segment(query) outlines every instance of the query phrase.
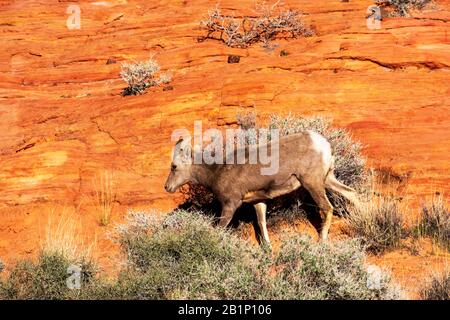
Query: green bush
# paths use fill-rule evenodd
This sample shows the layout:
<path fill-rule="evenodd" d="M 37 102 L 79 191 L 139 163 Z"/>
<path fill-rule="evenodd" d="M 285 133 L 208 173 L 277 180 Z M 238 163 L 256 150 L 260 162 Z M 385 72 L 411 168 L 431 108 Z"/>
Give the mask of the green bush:
<path fill-rule="evenodd" d="M 398 288 L 391 283 L 387 274 L 380 271 L 375 281 L 365 265 L 363 249 L 356 241 L 340 242 L 334 245 L 317 243 L 308 238 L 292 235 L 284 239 L 280 251 L 273 256 L 266 254 L 258 248 L 232 234 L 228 230 L 213 227 L 210 219 L 199 213 L 191 213 L 179 210 L 161 219 L 141 212 L 132 212 L 127 223 L 119 229 L 118 239 L 127 254 L 129 263 L 128 268 L 121 273 L 117 285 L 113 288 L 114 296 L 126 299 L 392 299 L 401 297 Z"/>
<path fill-rule="evenodd" d="M 401 292 L 398 287 L 390 283 L 389 275 L 380 269 L 373 266 L 369 269 L 365 264 L 364 250 L 356 240 L 326 244 L 312 242 L 310 239 L 294 236 L 283 243 L 279 253 L 275 259 L 275 266 L 277 270 L 273 283 L 274 292 L 270 298 L 295 299 L 349 299 L 353 300 L 360 299 L 368 300 L 379 299 L 398 299 L 402 297 Z"/>
<path fill-rule="evenodd" d="M 261 293 L 256 263 L 261 255 L 258 249 L 232 235 L 225 229 L 212 227 L 211 220 L 198 213 L 189 213 L 185 211 L 177 211 L 164 218 L 160 218 L 140 212 L 130 212 L 127 223 L 119 228 L 118 240 L 127 254 L 129 264 L 128 269 L 121 274 L 116 288 L 121 298 L 170 299 L 223 299 L 232 298 L 249 299 L 257 296 Z"/>
<path fill-rule="evenodd" d="M 95 269 L 92 263 L 83 261 L 72 261 L 60 254 L 51 254 L 43 252 L 36 262 L 28 260 L 20 261 L 15 265 L 11 272 L 4 281 L 0 281 L 0 299 L 27 299 L 50 300 L 75 299 L 82 295 L 82 290 L 89 290 L 94 281 Z M 67 284 L 67 279 L 70 275 L 68 272 L 70 266 L 79 266 L 81 269 L 81 289 L 70 289 Z"/>
<path fill-rule="evenodd" d="M 115 238 L 120 244 L 127 258 L 127 264 L 115 280 L 106 281 L 96 276 L 92 264 L 82 265 L 83 274 L 81 288 L 73 291 L 67 287 L 68 268 L 73 262 L 60 255 L 42 255 L 37 262 L 19 262 L 6 279 L 0 283 L 0 298 L 7 299 L 394 299 L 401 298 L 401 292 L 390 280 L 388 275 L 380 270 L 374 273 L 366 266 L 364 251 L 356 241 L 339 242 L 332 244 L 318 243 L 298 235 L 286 235 L 278 252 L 272 255 L 245 241 L 223 228 L 213 227 L 210 219 L 199 213 L 179 210 L 165 216 L 132 211 L 127 217 L 127 222 L 118 228 Z"/>

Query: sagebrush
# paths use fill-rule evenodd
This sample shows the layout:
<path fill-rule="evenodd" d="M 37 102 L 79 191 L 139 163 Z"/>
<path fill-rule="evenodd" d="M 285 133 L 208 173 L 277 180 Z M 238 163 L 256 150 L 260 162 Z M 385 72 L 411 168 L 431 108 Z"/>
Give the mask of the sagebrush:
<path fill-rule="evenodd" d="M 388 274 L 380 269 L 375 272 L 366 266 L 364 251 L 357 241 L 347 241 L 331 244 L 317 243 L 313 240 L 296 235 L 285 235 L 279 252 L 273 255 L 266 253 L 258 247 L 240 238 L 226 229 L 214 227 L 211 220 L 201 213 L 179 210 L 165 216 L 151 212 L 130 212 L 124 224 L 118 227 L 114 238 L 119 242 L 127 258 L 126 264 L 117 279 L 111 280 L 102 279 L 91 264 L 68 259 L 64 256 L 43 254 L 37 261 L 19 262 L 6 279 L 0 282 L 0 298 L 5 299 L 397 299 L 402 297 L 401 291 L 390 279 Z M 82 267 L 82 281 L 79 289 L 72 290 L 67 287 L 67 267 L 76 262 Z"/>
<path fill-rule="evenodd" d="M 49 300 L 78 299 L 85 291 L 89 291 L 95 282 L 96 268 L 91 262 L 82 260 L 74 260 L 56 252 L 52 253 L 43 252 L 40 256 L 37 261 L 25 260 L 17 263 L 5 280 L 0 281 L 0 299 L 38 300 Z M 70 266 L 78 266 L 82 271 L 80 275 L 80 280 L 81 290 L 72 290 L 67 286 L 68 271 Z"/>
<path fill-rule="evenodd" d="M 143 212 L 131 212 L 126 224 L 119 228 L 119 241 L 127 254 L 129 265 L 119 278 L 115 291 L 121 298 L 132 299 L 140 298 L 161 299 L 392 299 L 400 297 L 400 291 L 390 280 L 386 273 L 381 272 L 375 281 L 365 265 L 365 258 L 362 247 L 355 241 L 339 242 L 332 245 L 319 243 L 297 235 L 286 236 L 278 253 L 273 256 L 265 254 L 262 250 L 239 238 L 228 230 L 214 227 L 211 220 L 200 213 L 178 210 L 162 218 Z M 373 287 L 372 279 L 377 283 Z"/>

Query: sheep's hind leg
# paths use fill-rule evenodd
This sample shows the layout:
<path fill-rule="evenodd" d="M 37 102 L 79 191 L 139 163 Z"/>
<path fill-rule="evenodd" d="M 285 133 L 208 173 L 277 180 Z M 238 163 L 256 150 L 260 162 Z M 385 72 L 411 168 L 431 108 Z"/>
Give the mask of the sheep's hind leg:
<path fill-rule="evenodd" d="M 266 214 L 267 206 L 265 203 L 261 202 L 254 205 L 255 211 L 256 209 L 257 221 L 261 234 L 260 237 L 260 242 L 263 246 L 267 246 L 269 248 L 271 247 L 270 242 L 266 221 Z"/>

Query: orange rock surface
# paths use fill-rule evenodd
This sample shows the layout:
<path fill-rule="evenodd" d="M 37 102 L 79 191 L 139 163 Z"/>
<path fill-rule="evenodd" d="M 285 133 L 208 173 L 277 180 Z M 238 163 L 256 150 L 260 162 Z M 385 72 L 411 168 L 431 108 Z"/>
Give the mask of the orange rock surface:
<path fill-rule="evenodd" d="M 366 25 L 366 8 L 374 2 L 367 0 L 284 1 L 287 6 L 304 12 L 306 22 L 316 30 L 317 36 L 273 42 L 279 46 L 270 52 L 257 44 L 247 49 L 232 49 L 215 40 L 197 41 L 204 34 L 198 23 L 217 1 L 195 0 L 152 1 L 136 0 L 76 1 L 81 10 L 81 30 L 69 30 L 66 25 L 68 2 L 24 1 L 0 1 L 0 128 L 0 256 L 13 259 L 34 254 L 39 249 L 40 221 L 55 207 L 73 207 L 92 234 L 105 232 L 98 226 L 96 213 L 89 209 L 95 195 L 95 177 L 106 170 L 114 175 L 116 201 L 115 214 L 119 220 L 126 207 L 151 207 L 165 210 L 173 208 L 180 200 L 180 195 L 169 195 L 164 191 L 163 184 L 169 169 L 172 130 L 184 127 L 192 131 L 194 120 L 203 120 L 203 128 L 234 125 L 236 112 L 255 111 L 262 122 L 272 113 L 326 116 L 333 119 L 336 125 L 348 128 L 355 138 L 361 141 L 370 166 L 388 173 L 407 187 L 405 192 L 416 200 L 437 191 L 448 194 L 450 190 L 450 43 L 449 38 L 450 0 L 441 0 L 422 12 L 413 12 L 412 17 L 383 19 L 381 30 L 369 30 Z M 121 62 L 147 59 L 153 56 L 173 77 L 173 90 L 151 89 L 144 95 L 123 97 L 121 92 L 125 85 L 119 76 Z M 222 0 L 221 5 L 224 12 L 239 15 L 253 14 L 254 0 L 236 1 Z M 227 64 L 228 54 L 241 55 L 240 64 Z M 105 242 L 101 256 L 107 257 L 111 246 Z M 284 49 L 289 55 L 279 56 Z"/>

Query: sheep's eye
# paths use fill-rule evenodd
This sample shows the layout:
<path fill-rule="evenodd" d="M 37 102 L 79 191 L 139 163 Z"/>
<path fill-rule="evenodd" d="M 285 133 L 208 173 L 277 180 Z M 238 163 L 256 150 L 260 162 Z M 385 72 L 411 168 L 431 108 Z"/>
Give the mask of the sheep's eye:
<path fill-rule="evenodd" d="M 177 166 L 173 164 L 171 167 L 171 170 L 174 171 L 176 170 Z"/>

